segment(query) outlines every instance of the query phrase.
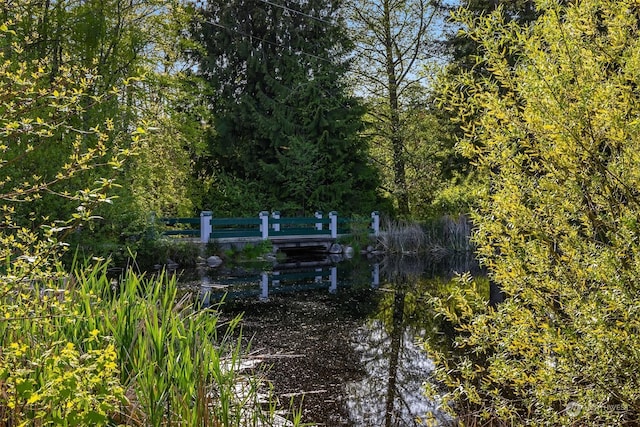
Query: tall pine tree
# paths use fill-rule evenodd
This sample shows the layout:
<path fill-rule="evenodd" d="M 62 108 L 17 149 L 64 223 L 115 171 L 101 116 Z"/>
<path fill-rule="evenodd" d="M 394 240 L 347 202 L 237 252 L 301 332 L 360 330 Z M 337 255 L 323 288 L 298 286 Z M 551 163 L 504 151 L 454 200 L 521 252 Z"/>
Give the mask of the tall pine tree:
<path fill-rule="evenodd" d="M 338 209 L 342 212 L 366 211 L 376 206 L 378 179 L 373 167 L 368 164 L 366 141 L 359 136 L 362 125 L 363 108 L 357 100 L 348 94 L 343 77 L 348 69 L 347 56 L 352 46 L 346 35 L 344 22 L 340 15 L 340 0 L 311 0 L 303 3 L 260 0 L 209 1 L 192 30 L 194 38 L 204 46 L 198 54 L 200 74 L 206 78 L 213 88 L 210 104 L 215 118 L 215 126 L 209 140 L 210 157 L 205 164 L 210 174 L 234 178 L 234 182 L 243 181 L 254 194 L 244 194 L 268 208 L 299 212 Z"/>

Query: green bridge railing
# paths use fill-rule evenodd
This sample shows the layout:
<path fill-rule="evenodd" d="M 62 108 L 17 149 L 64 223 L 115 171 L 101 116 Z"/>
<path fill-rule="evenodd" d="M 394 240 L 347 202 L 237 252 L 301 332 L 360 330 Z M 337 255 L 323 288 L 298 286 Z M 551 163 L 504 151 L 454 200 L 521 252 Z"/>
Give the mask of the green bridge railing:
<path fill-rule="evenodd" d="M 353 220 L 346 218 L 339 218 L 337 212 L 330 212 L 325 218 L 321 212 L 316 212 L 313 217 L 281 217 L 279 212 L 260 212 L 257 218 L 216 218 L 211 211 L 203 211 L 199 218 L 159 218 L 161 222 L 168 226 L 187 225 L 188 228 L 181 228 L 163 231 L 163 235 L 172 236 L 186 236 L 195 237 L 199 236 L 202 243 L 206 243 L 213 239 L 228 239 L 254 237 L 266 240 L 272 238 L 299 236 L 323 236 L 336 239 L 339 234 L 346 234 L 350 232 L 349 228 Z M 379 235 L 380 221 L 378 212 L 372 212 L 367 228 L 370 234 Z"/>

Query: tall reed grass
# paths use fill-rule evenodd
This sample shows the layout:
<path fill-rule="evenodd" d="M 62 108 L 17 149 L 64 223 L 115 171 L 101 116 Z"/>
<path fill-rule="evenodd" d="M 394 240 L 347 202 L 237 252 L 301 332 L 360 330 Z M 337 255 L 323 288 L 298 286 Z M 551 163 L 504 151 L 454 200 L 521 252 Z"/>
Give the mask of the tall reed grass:
<path fill-rule="evenodd" d="M 384 221 L 379 240 L 379 243 L 387 253 L 412 254 L 427 253 L 435 257 L 441 257 L 458 252 L 467 252 L 473 250 L 470 240 L 472 229 L 471 221 L 464 214 L 457 217 L 447 216 L 421 224 L 417 222 L 401 221 Z"/>
<path fill-rule="evenodd" d="M 425 224 L 424 226 L 427 231 L 429 241 L 433 244 L 437 244 L 455 252 L 466 252 L 473 251 L 473 246 L 470 240 L 472 232 L 472 221 L 465 215 L 458 215 L 457 217 L 445 216 Z"/>
<path fill-rule="evenodd" d="M 238 336 L 239 317 L 224 323 L 216 309 L 197 310 L 190 295 L 179 295 L 176 279 L 163 276 L 150 279 L 128 272 L 117 287 L 107 278 L 105 265 L 79 270 L 65 282 L 31 283 L 20 288 L 0 282 L 0 375 L 0 425 L 108 425 L 153 426 L 266 426 L 274 424 L 276 403 L 268 392 L 268 386 L 258 375 L 247 375 L 241 370 L 243 356 L 247 350 Z"/>

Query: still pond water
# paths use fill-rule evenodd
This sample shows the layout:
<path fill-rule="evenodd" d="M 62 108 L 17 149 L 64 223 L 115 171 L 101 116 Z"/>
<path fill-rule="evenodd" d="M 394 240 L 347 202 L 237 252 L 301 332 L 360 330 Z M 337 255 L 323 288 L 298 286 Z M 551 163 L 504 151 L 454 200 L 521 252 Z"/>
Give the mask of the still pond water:
<path fill-rule="evenodd" d="M 424 339 L 444 339 L 438 324 L 427 307 L 426 299 L 457 272 L 476 271 L 478 267 L 467 257 L 436 262 L 418 258 L 351 259 L 347 260 L 322 256 L 313 257 L 291 257 L 266 269 L 243 267 L 201 270 L 196 281 L 201 303 L 205 305 L 216 304 L 222 294 L 226 294 L 222 312 L 230 318 L 242 313 L 242 333 L 252 359 L 261 360 L 281 406 L 302 405 L 303 422 L 332 427 L 420 426 L 425 414 L 434 413 L 441 425 L 447 425 L 448 418 L 438 411 L 437 404 L 423 396 L 423 382 L 427 380 L 433 366 L 419 342 Z"/>

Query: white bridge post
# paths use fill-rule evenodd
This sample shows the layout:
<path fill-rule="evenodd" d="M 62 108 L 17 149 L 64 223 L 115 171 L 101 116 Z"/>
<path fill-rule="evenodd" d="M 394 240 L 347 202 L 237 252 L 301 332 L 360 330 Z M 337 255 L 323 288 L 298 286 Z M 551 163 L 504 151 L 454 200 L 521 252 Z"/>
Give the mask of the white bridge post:
<path fill-rule="evenodd" d="M 316 211 L 314 215 L 316 219 L 320 219 L 321 220 L 323 215 L 322 211 Z M 323 229 L 323 225 L 322 222 L 319 222 L 315 224 L 315 226 L 316 230 L 320 231 Z"/>
<path fill-rule="evenodd" d="M 273 213 L 272 211 L 271 217 L 274 219 L 279 219 L 281 218 L 280 213 L 279 211 L 274 211 Z M 278 232 L 280 231 L 280 224 L 281 223 L 277 222 L 273 224 L 273 231 Z"/>
<path fill-rule="evenodd" d="M 372 225 L 373 232 L 376 237 L 378 237 L 380 233 L 380 219 L 379 212 L 375 211 L 371 213 L 372 221 L 371 225 Z"/>
<path fill-rule="evenodd" d="M 213 215 L 212 211 L 202 211 L 200 215 L 200 237 L 201 243 L 207 243 L 209 242 L 212 229 L 211 223 L 212 215 Z"/>
<path fill-rule="evenodd" d="M 372 270 L 371 275 L 372 282 L 371 283 L 371 287 L 376 290 L 379 286 L 380 282 L 380 268 L 379 263 L 375 263 Z"/>
<path fill-rule="evenodd" d="M 329 212 L 330 224 L 331 237 L 333 238 L 337 238 L 338 224 L 338 216 L 337 212 L 333 211 Z"/>
<path fill-rule="evenodd" d="M 262 211 L 258 214 L 261 220 L 260 229 L 262 237 L 263 240 L 267 240 L 269 235 L 269 213 L 266 211 Z"/>

